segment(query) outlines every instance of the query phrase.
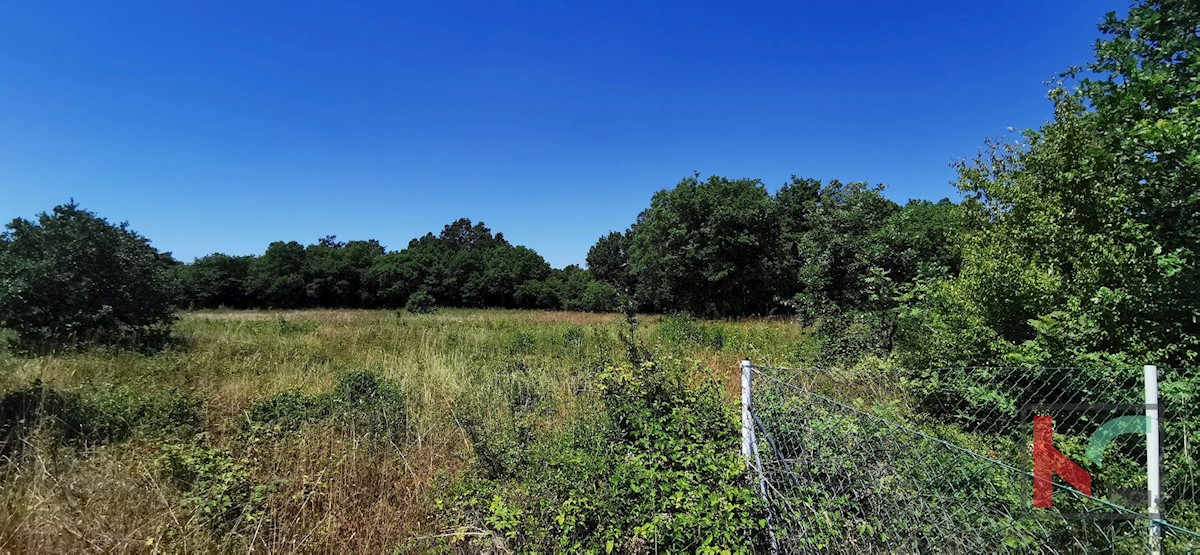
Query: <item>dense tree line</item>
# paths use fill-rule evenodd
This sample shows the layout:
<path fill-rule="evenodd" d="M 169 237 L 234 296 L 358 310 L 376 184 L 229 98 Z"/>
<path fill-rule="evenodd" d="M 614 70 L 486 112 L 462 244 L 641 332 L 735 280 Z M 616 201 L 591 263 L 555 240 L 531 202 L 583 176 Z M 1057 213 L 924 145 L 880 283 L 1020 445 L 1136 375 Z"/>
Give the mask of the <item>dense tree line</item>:
<path fill-rule="evenodd" d="M 375 240 L 341 242 L 331 236 L 306 246 L 294 241 L 271 243 L 261 256 L 209 255 L 178 267 L 176 274 L 181 292 L 181 305 L 196 308 L 287 308 L 330 307 L 384 308 L 405 307 L 421 311 L 435 306 L 529 308 L 605 311 L 616 310 L 617 294 L 613 287 L 593 279 L 589 271 L 573 266 L 555 270 L 537 253 L 528 247 L 511 245 L 500 232 L 495 234 L 482 223 L 461 219 L 447 225 L 437 236 L 431 233 L 411 241 L 403 250 L 388 252 Z"/>
<path fill-rule="evenodd" d="M 693 176 L 653 196 L 651 204 L 628 230 L 602 236 L 588 253 L 587 262 L 594 275 L 626 295 L 639 309 L 660 312 L 688 312 L 699 316 L 722 317 L 795 312 L 806 320 L 867 306 L 919 281 L 955 275 L 961 261 L 957 241 L 963 232 L 956 205 L 946 199 L 936 203 L 914 200 L 902 206 L 882 196 L 882 187 L 860 183 L 794 178 L 772 195 L 759 180 Z"/>

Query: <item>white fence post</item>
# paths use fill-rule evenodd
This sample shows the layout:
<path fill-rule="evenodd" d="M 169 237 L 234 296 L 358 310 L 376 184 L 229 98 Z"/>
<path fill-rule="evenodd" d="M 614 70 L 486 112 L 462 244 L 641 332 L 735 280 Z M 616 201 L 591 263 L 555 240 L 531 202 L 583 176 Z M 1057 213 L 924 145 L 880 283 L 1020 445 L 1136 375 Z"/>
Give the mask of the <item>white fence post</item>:
<path fill-rule="evenodd" d="M 741 362 L 741 406 L 742 444 L 741 448 L 742 454 L 746 461 L 747 465 L 751 465 L 753 461 L 753 439 L 754 423 L 751 411 L 752 393 L 751 389 L 753 368 L 750 360 L 746 359 Z"/>
<path fill-rule="evenodd" d="M 1160 437 L 1158 381 L 1156 365 L 1144 365 L 1145 413 L 1147 421 L 1146 448 L 1148 491 L 1148 511 L 1151 519 L 1149 531 L 1149 553 L 1156 555 L 1161 554 L 1161 529 L 1160 454 Z"/>

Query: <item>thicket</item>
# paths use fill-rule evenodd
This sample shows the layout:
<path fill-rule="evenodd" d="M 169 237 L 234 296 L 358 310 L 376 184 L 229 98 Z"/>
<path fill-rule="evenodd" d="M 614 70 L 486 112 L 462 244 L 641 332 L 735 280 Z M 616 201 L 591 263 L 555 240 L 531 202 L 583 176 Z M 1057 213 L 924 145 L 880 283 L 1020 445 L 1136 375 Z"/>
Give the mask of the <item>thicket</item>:
<path fill-rule="evenodd" d="M 18 218 L 9 223 L 0 237 L 0 328 L 8 328 L 17 334 L 14 343 L 19 350 L 35 353 L 66 350 L 95 345 L 144 350 L 160 349 L 171 341 L 171 326 L 175 319 L 172 303 L 175 293 L 170 275 L 171 257 L 155 250 L 145 238 L 130 230 L 125 223 L 114 225 L 71 202 L 39 215 L 36 222 Z"/>
<path fill-rule="evenodd" d="M 86 448 L 126 440 L 136 433 L 154 434 L 165 437 L 185 437 L 200 431 L 204 421 L 198 400 L 182 394 L 148 395 L 125 389 L 86 391 L 62 391 L 36 380 L 26 387 L 7 392 L 0 400 L 0 458 L 15 460 L 28 445 L 27 440 L 36 430 L 46 431 L 54 442 Z"/>
<path fill-rule="evenodd" d="M 458 417 L 472 441 L 477 469 L 441 500 L 448 517 L 465 525 L 457 540 L 521 552 L 651 553 L 656 551 L 706 553 L 750 552 L 762 544 L 765 516 L 758 498 L 744 478 L 744 464 L 738 451 L 740 438 L 734 417 L 715 380 L 693 385 L 698 369 L 676 359 L 665 359 L 614 366 L 596 376 L 597 396 L 583 396 L 576 407 L 563 407 L 527 388 L 512 388 L 502 415 L 478 405 L 463 406 Z M 541 424 L 549 414 L 565 410 L 574 412 L 565 430 L 546 430 Z M 480 538 L 466 532 L 481 529 L 495 534 Z"/>

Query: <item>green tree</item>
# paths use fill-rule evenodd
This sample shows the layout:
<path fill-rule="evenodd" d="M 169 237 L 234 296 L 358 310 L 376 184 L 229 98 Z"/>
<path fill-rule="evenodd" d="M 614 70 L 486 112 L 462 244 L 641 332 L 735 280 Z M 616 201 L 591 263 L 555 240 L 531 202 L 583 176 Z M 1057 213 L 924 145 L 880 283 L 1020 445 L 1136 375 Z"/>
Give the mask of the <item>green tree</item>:
<path fill-rule="evenodd" d="M 632 230 L 628 230 L 623 233 L 614 231 L 600 238 L 589 250 L 586 257 L 587 266 L 597 280 L 611 285 L 619 289 L 623 289 L 628 294 L 633 294 L 633 282 L 631 273 L 630 256 L 629 251 L 632 244 L 633 236 Z"/>
<path fill-rule="evenodd" d="M 768 312 L 772 306 L 770 259 L 777 253 L 773 200 L 759 180 L 730 180 L 716 175 L 703 182 L 697 176 L 684 179 L 673 189 L 659 191 L 653 196 L 650 207 L 639 216 L 629 248 L 630 267 L 637 284 L 637 295 L 643 303 L 662 311 L 685 311 L 704 316 L 729 316 Z"/>
<path fill-rule="evenodd" d="M 883 249 L 881 266 L 892 280 L 901 283 L 909 283 L 917 281 L 942 279 L 956 275 L 961 267 L 961 238 L 965 231 L 959 207 L 948 199 L 943 199 L 935 203 L 923 200 L 911 200 L 885 222 L 879 232 L 878 245 Z"/>
<path fill-rule="evenodd" d="M 376 306 L 403 307 L 411 295 L 421 290 L 437 304 L 453 305 L 458 297 L 456 287 L 451 278 L 450 261 L 452 253 L 443 247 L 443 243 L 434 234 L 427 234 L 420 238 L 411 240 L 406 248 L 400 251 L 387 253 L 375 259 L 365 275 L 373 302 Z"/>
<path fill-rule="evenodd" d="M 174 294 L 170 255 L 160 253 L 143 237 L 129 229 L 127 224 L 114 225 L 71 202 L 39 215 L 36 222 L 18 218 L 12 221 L 0 237 L 0 326 L 17 332 L 16 347 L 29 352 L 68 350 L 90 345 L 102 345 L 136 349 L 158 349 L 168 343 L 175 316 L 171 304 Z"/>
<path fill-rule="evenodd" d="M 1026 132 L 1023 143 L 992 143 L 977 159 L 959 166 L 959 187 L 967 194 L 966 211 L 979 231 L 967 240 L 960 276 L 934 289 L 912 323 L 909 354 L 919 365 L 1001 361 L 1024 364 L 1108 364 L 1154 362 L 1169 365 L 1195 365 L 1200 357 L 1200 232 L 1194 221 L 1200 210 L 1200 103 L 1200 60 L 1200 5 L 1184 1 L 1136 2 L 1123 20 L 1110 13 L 1100 28 L 1107 36 L 1095 45 L 1096 58 L 1073 89 L 1061 84 L 1049 93 L 1055 105 L 1055 120 L 1038 130 Z"/>
<path fill-rule="evenodd" d="M 270 244 L 264 254 L 253 261 L 249 275 L 249 285 L 253 294 L 264 306 L 278 308 L 292 308 L 304 306 L 306 299 L 306 286 L 304 273 L 305 261 L 305 248 L 296 241 L 285 242 L 279 241 Z"/>
<path fill-rule="evenodd" d="M 215 308 L 219 307 L 246 308 L 255 303 L 250 293 L 248 282 L 250 270 L 254 260 L 254 256 L 234 256 L 216 253 L 196 259 L 192 264 L 180 265 L 177 269 L 177 276 L 185 305 L 195 308 Z"/>
<path fill-rule="evenodd" d="M 305 248 L 304 264 L 305 290 L 308 305 L 324 307 L 358 307 L 370 302 L 372 295 L 363 289 L 365 275 L 376 259 L 384 254 L 384 248 L 375 240 L 338 242 L 334 236 L 329 236 Z"/>
<path fill-rule="evenodd" d="M 882 186 L 870 186 L 862 182 L 849 183 L 833 180 L 823 186 L 812 180 L 794 180 L 777 193 L 776 201 L 779 205 L 782 248 L 781 293 L 790 294 L 790 305 L 806 320 L 866 307 L 871 293 L 872 269 L 884 266 L 887 253 L 880 232 L 899 208 L 895 203 L 882 196 Z M 795 257 L 794 261 L 785 261 L 788 256 Z"/>
<path fill-rule="evenodd" d="M 541 255 L 526 247 L 502 245 L 490 248 L 485 252 L 482 275 L 484 303 L 488 306 L 511 307 L 516 306 L 515 295 L 517 289 L 521 284 L 531 281 L 545 280 L 549 275 L 551 268 Z"/>

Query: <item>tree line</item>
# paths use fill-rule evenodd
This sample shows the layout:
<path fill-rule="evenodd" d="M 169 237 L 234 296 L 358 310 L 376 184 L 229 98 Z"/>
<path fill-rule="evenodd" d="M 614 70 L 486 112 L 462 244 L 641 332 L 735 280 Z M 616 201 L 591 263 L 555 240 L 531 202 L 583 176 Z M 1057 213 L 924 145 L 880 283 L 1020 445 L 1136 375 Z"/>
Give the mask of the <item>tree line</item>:
<path fill-rule="evenodd" d="M 587 266 L 597 278 L 613 285 L 640 310 L 656 312 L 685 312 L 704 317 L 731 317 L 774 314 L 797 314 L 807 320 L 868 305 L 883 291 L 956 274 L 961 261 L 957 245 L 962 231 L 956 205 L 946 198 L 938 202 L 912 200 L 902 206 L 884 197 L 882 186 L 794 177 L 772 195 L 760 180 L 711 177 L 702 181 L 697 174 L 655 194 L 648 207 L 627 230 L 603 235 L 587 254 Z"/>
<path fill-rule="evenodd" d="M 271 243 L 261 256 L 234 256 L 216 253 L 176 267 L 181 304 L 193 308 L 312 308 L 406 308 L 419 312 L 436 306 L 524 308 L 608 311 L 617 309 L 616 289 L 594 279 L 589 271 L 573 265 L 560 269 L 551 268 L 542 256 L 528 247 L 511 245 L 501 233 L 494 233 L 482 223 L 463 218 L 450 223 L 437 235 L 430 233 L 411 241 L 406 248 L 389 253 L 377 240 L 339 241 L 333 235 L 306 246 L 294 241 Z"/>

